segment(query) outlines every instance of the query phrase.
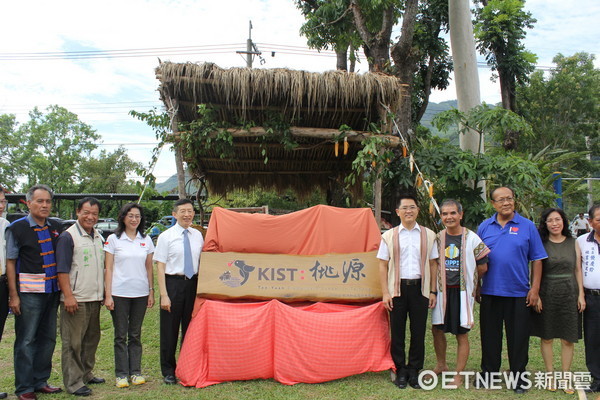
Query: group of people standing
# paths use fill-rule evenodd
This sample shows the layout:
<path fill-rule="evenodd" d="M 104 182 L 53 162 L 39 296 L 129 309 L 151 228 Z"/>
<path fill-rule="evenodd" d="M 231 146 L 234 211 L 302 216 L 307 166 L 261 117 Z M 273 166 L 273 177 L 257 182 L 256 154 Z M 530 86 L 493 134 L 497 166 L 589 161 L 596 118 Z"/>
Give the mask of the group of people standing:
<path fill-rule="evenodd" d="M 400 388 L 420 388 L 418 376 L 424 365 L 427 312 L 432 309 L 432 332 L 437 361 L 434 372 L 448 371 L 446 332 L 457 336 L 456 373 L 465 370 L 470 350 L 468 334 L 473 327 L 475 301 L 480 302 L 481 373 L 500 372 L 503 334 L 506 329 L 510 371 L 518 378 L 514 391 L 522 394 L 526 389 L 520 376 L 527 369 L 530 334 L 541 338 L 541 351 L 547 371 L 553 372 L 552 339 L 561 339 L 561 371 L 570 371 L 574 345 L 582 336 L 582 314 L 587 366 L 593 379 L 589 391 L 600 392 L 600 205 L 593 206 L 588 213 L 592 231 L 572 239 L 564 211 L 554 208 L 543 211 L 538 227 L 515 211 L 515 194 L 510 188 L 501 187 L 491 191 L 491 201 L 497 213 L 481 223 L 476 233 L 462 226 L 463 206 L 453 199 L 441 203 L 441 220 L 446 228 L 437 234 L 417 222 L 419 208 L 415 196 L 401 196 L 396 210 L 402 224 L 384 233 L 377 254 L 384 306 L 390 312 L 391 334 L 391 353 L 396 369 L 395 384 Z M 85 397 L 93 392 L 88 385 L 106 382 L 93 374 L 95 355 L 100 338 L 100 309 L 103 304 L 111 312 L 114 328 L 115 385 L 120 388 L 146 383 L 141 368 L 142 349 L 141 330 L 146 310 L 155 304 L 153 262 L 157 264 L 157 281 L 160 292 L 160 362 L 164 383 L 174 384 L 179 331 L 184 337 L 190 322 L 195 299 L 203 236 L 191 226 L 195 213 L 190 199 L 176 201 L 172 214 L 178 222 L 159 237 L 156 247 L 144 233 L 145 219 L 142 206 L 128 202 L 119 212 L 117 229 L 105 242 L 95 228 L 102 207 L 94 197 L 82 198 L 77 207 L 77 222 L 61 234 L 59 225 L 49 217 L 52 207 L 53 191 L 45 185 L 35 185 L 26 194 L 29 215 L 10 224 L 0 217 L 0 339 L 10 306 L 15 316 L 14 364 L 16 395 L 23 400 L 37 399 L 36 393 L 57 393 L 63 390 L 48 383 L 56 339 L 57 317 L 60 308 L 63 383 L 68 393 Z M 410 343 L 407 356 L 405 343 L 407 319 L 410 326 Z M 7 205 L 4 192 L 0 187 L 0 215 Z M 461 385 L 461 374 L 456 374 L 453 383 Z"/>
<path fill-rule="evenodd" d="M 490 192 L 491 202 L 497 213 L 481 223 L 476 233 L 461 226 L 463 213 L 462 204 L 452 199 L 441 203 L 441 220 L 446 228 L 437 234 L 416 222 L 419 210 L 416 198 L 409 195 L 400 197 L 396 211 L 402 223 L 383 234 L 378 255 L 384 306 L 390 311 L 391 335 L 391 354 L 396 367 L 395 386 L 420 388 L 418 376 L 424 365 L 426 324 L 428 309 L 432 309 L 432 332 L 437 361 L 434 372 L 447 372 L 445 332 L 456 335 L 457 345 L 456 373 L 452 383 L 460 386 L 470 350 L 467 334 L 475 323 L 473 310 L 475 301 L 480 302 L 481 374 L 499 373 L 501 365 L 503 331 L 505 327 L 510 371 L 516 380 L 514 391 L 522 394 L 528 389 L 523 378 L 528 361 L 530 335 L 541 337 L 541 351 L 547 372 L 553 372 L 552 340 L 561 339 L 561 371 L 569 371 L 572 364 L 574 344 L 582 337 L 581 320 L 583 316 L 587 367 L 593 380 L 587 391 L 600 392 L 600 215 L 600 205 L 593 206 L 589 212 L 592 231 L 576 239 L 571 237 L 566 216 L 561 209 L 553 208 L 543 211 L 538 227 L 515 211 L 515 194 L 509 187 L 499 187 Z M 407 318 L 410 322 L 410 343 L 407 357 L 405 349 L 405 334 Z M 546 388 L 557 391 L 558 384 L 552 380 Z M 561 387 L 567 393 L 575 393 L 572 386 Z"/>
<path fill-rule="evenodd" d="M 63 390 L 48 383 L 56 340 L 57 318 L 60 307 L 60 328 L 62 343 L 61 365 L 64 385 L 67 392 L 79 396 L 88 396 L 93 392 L 88 385 L 104 383 L 106 379 L 94 376 L 95 355 L 100 339 L 100 311 L 103 304 L 111 312 L 114 328 L 114 353 L 116 386 L 122 388 L 147 382 L 141 372 L 142 349 L 141 330 L 146 310 L 155 304 L 153 261 L 158 265 L 157 279 L 161 294 L 160 331 L 160 360 L 165 384 L 175 384 L 176 352 L 180 328 L 184 336 L 190 321 L 196 292 L 198 267 L 203 238 L 199 231 L 191 227 L 195 212 L 191 200 L 183 199 L 175 203 L 173 214 L 178 223 L 161 235 L 155 248 L 151 238 L 144 234 L 145 220 L 143 209 L 138 203 L 127 203 L 119 212 L 117 230 L 105 241 L 94 227 L 98 220 L 102 204 L 94 197 L 85 197 L 77 204 L 77 221 L 62 233 L 59 224 L 49 218 L 52 207 L 53 193 L 47 185 L 35 185 L 25 194 L 29 215 L 11 223 L 0 217 L 0 340 L 9 307 L 15 315 L 14 369 L 15 373 L 15 393 L 20 400 L 37 399 L 36 393 L 57 394 Z M 0 215 L 4 212 L 7 203 L 4 192 L 0 187 Z M 1 391 L 0 398 L 6 398 L 7 394 Z"/>

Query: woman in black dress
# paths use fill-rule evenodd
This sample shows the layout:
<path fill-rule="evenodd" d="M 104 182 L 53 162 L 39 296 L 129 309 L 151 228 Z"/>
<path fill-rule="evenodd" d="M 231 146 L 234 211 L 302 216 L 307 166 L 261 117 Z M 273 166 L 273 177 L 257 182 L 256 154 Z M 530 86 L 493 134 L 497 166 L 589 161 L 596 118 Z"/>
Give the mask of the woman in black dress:
<path fill-rule="evenodd" d="M 553 338 L 561 338 L 561 368 L 563 372 L 570 371 L 574 350 L 574 345 L 582 336 L 581 314 L 585 308 L 585 300 L 582 282 L 582 275 L 580 259 L 580 250 L 575 239 L 571 237 L 566 216 L 561 209 L 549 208 L 542 213 L 539 225 L 539 232 L 548 256 L 543 262 L 542 278 L 539 292 L 540 300 L 536 309 L 537 313 L 533 317 L 533 324 L 532 335 L 541 337 L 541 351 L 547 372 L 553 372 Z M 553 391 L 557 390 L 553 379 L 548 389 Z M 565 392 L 570 394 L 574 393 L 573 388 L 565 388 Z"/>

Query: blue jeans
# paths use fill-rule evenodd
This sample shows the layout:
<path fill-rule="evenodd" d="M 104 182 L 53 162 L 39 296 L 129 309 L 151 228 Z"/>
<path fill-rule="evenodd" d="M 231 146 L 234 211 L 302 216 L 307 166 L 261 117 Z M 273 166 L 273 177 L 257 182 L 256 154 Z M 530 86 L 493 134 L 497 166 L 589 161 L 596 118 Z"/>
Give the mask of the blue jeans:
<path fill-rule="evenodd" d="M 52 367 L 52 357 L 56 342 L 57 310 L 60 297 L 60 292 L 52 293 L 19 293 L 21 314 L 15 318 L 15 332 L 16 336 L 14 346 L 15 394 L 20 395 L 45 386 L 50 376 Z"/>

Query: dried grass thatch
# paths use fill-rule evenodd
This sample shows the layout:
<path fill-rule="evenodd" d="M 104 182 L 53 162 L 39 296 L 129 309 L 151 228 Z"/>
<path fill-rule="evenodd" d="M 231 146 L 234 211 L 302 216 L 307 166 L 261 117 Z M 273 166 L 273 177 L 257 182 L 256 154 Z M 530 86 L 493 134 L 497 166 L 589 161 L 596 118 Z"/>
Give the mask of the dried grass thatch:
<path fill-rule="evenodd" d="M 252 121 L 260 127 L 264 121 L 268 110 L 280 113 L 289 121 L 298 126 L 338 129 L 343 123 L 357 130 L 366 130 L 371 122 L 380 123 L 383 118 L 381 104 L 385 104 L 392 110 L 396 110 L 401 102 L 402 87 L 397 78 L 377 73 L 358 74 L 341 71 L 330 71 L 322 73 L 315 73 L 285 69 L 260 69 L 238 68 L 223 69 L 212 63 L 197 64 L 191 63 L 162 63 L 156 70 L 157 77 L 161 82 L 161 96 L 179 99 L 180 116 L 185 122 L 195 119 L 195 109 L 198 104 L 209 104 L 218 109 L 222 120 L 235 124 Z"/>
<path fill-rule="evenodd" d="M 392 110 L 397 110 L 402 100 L 402 87 L 396 77 L 369 73 L 360 75 L 341 71 L 314 73 L 284 69 L 259 69 L 237 68 L 223 69 L 211 63 L 199 64 L 187 63 L 178 64 L 166 62 L 156 68 L 156 74 L 161 83 L 159 91 L 162 99 L 168 107 L 172 98 L 178 105 L 177 116 L 181 122 L 191 122 L 198 118 L 197 109 L 198 104 L 207 104 L 216 110 L 219 119 L 236 126 L 250 122 L 260 127 L 276 113 L 291 125 L 304 128 L 337 129 L 344 124 L 358 131 L 367 130 L 371 122 L 384 127 L 387 116 L 382 104 Z M 268 163 L 264 163 L 261 148 L 253 137 L 235 137 L 234 142 L 234 153 L 231 159 L 221 159 L 219 153 L 211 152 L 195 159 L 194 176 L 206 178 L 213 193 L 223 194 L 235 189 L 249 189 L 256 186 L 279 189 L 293 188 L 300 196 L 310 194 L 316 186 L 325 191 L 336 185 L 342 185 L 343 178 L 351 172 L 351 164 L 361 147 L 360 141 L 351 142 L 348 155 L 335 157 L 331 138 L 326 139 L 316 134 L 312 137 L 295 138 L 300 146 L 293 150 L 286 149 L 276 140 L 267 144 Z M 355 196 L 360 195 L 361 185 L 359 181 L 352 190 Z"/>

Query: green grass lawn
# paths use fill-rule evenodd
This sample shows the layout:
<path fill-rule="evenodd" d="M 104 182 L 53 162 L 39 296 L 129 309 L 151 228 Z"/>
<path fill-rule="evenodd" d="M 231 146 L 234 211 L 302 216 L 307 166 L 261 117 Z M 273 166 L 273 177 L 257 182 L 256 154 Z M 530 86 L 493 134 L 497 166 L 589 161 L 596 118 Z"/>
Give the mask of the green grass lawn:
<path fill-rule="evenodd" d="M 515 398 L 542 399 L 577 398 L 560 392 L 552 393 L 544 390 L 532 389 L 525 396 L 517 395 L 508 389 L 497 390 L 471 389 L 445 390 L 438 388 L 431 391 L 408 389 L 400 390 L 391 383 L 389 372 L 368 373 L 321 384 L 299 384 L 292 386 L 286 386 L 272 380 L 237 381 L 210 386 L 204 389 L 188 388 L 178 385 L 169 386 L 162 383 L 159 360 L 159 309 L 157 305 L 148 311 L 144 322 L 142 339 L 144 346 L 142 365 L 142 372 L 147 379 L 147 384 L 120 390 L 114 386 L 113 341 L 113 332 L 112 321 L 109 313 L 104 307 L 101 313 L 102 336 L 97 354 L 96 375 L 106 379 L 107 383 L 99 385 L 92 385 L 94 399 L 111 399 L 116 398 L 139 399 L 167 399 L 171 400 L 195 398 L 206 399 L 389 399 L 399 398 L 424 399 L 496 399 Z M 14 318 L 9 316 L 0 349 L 0 391 L 14 392 L 13 364 Z M 478 371 L 480 359 L 479 330 L 477 325 L 470 334 L 471 350 L 467 370 Z M 543 371 L 544 367 L 539 348 L 539 339 L 531 337 L 528 371 Z M 60 368 L 61 345 L 58 337 L 50 383 L 62 387 L 62 376 Z M 575 354 L 572 371 L 586 371 L 583 341 L 575 345 Z M 435 364 L 435 356 L 430 332 L 427 333 L 425 369 L 432 369 Z M 448 344 L 449 366 L 453 367 L 456 348 L 454 337 L 449 336 Z M 65 393 L 55 395 L 42 395 L 41 398 L 64 399 L 73 397 Z M 555 340 L 555 368 L 559 367 L 559 343 Z M 504 345 L 503 369 L 507 369 L 506 345 Z"/>

